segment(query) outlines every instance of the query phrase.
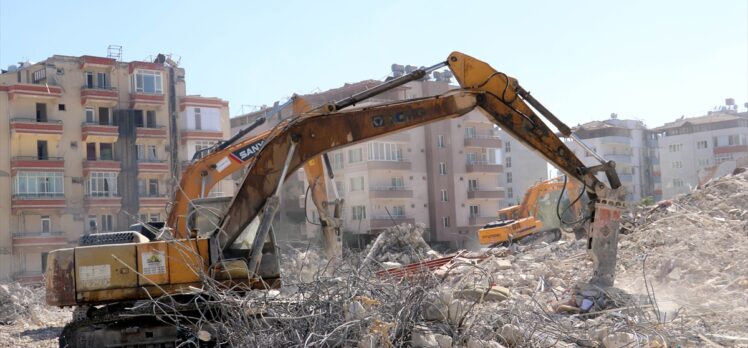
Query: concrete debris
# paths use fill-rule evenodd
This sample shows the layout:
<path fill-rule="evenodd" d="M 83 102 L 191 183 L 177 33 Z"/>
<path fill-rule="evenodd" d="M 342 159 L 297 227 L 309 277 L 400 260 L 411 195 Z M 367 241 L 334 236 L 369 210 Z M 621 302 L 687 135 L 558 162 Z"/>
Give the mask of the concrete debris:
<path fill-rule="evenodd" d="M 396 263 L 404 265 L 425 260 L 431 260 L 443 256 L 430 248 L 423 238 L 425 230 L 425 224 L 419 223 L 414 225 L 408 224 L 402 224 L 385 229 L 367 249 L 367 259 L 373 260 L 382 263 Z"/>
<path fill-rule="evenodd" d="M 71 310 L 47 307 L 44 298 L 44 291 L 39 285 L 31 286 L 25 286 L 18 283 L 2 283 L 0 287 L 0 346 L 15 347 L 44 347 L 57 346 L 57 338 L 64 324 L 70 321 L 72 315 Z"/>
<path fill-rule="evenodd" d="M 651 206 L 634 208 L 626 214 L 625 233 L 620 238 L 615 289 L 604 290 L 579 286 L 591 277 L 592 267 L 585 240 L 562 239 L 558 241 L 458 252 L 455 257 L 435 266 L 432 272 L 413 273 L 405 277 L 379 276 L 382 268 L 406 266 L 414 262 L 440 258 L 423 240 L 424 225 L 401 225 L 385 230 L 363 254 L 349 253 L 342 259 L 327 262 L 316 251 L 291 249 L 282 259 L 284 286 L 270 297 L 229 292 L 214 283 L 205 283 L 203 291 L 209 294 L 216 312 L 231 314 L 221 323 L 228 346 L 455 347 L 665 347 L 738 346 L 748 344 L 748 272 L 748 171 L 711 180 L 695 191 Z M 0 325 L 0 341 L 15 346 L 33 346 L 34 341 L 20 333 L 41 327 L 35 323 L 43 294 L 10 284 L 0 287 L 0 303 L 4 322 L 15 322 L 12 333 Z M 48 308 L 43 321 L 49 335 L 59 334 L 60 324 L 47 318 L 58 314 Z M 249 309 L 263 308 L 262 317 Z"/>

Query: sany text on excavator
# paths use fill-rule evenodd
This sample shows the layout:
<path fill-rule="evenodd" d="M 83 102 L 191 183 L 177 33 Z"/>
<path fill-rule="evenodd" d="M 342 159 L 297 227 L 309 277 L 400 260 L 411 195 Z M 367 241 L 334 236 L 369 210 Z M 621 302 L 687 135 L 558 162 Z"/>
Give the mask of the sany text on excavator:
<path fill-rule="evenodd" d="M 280 285 L 280 272 L 271 222 L 279 206 L 281 187 L 286 178 L 303 165 L 328 151 L 437 121 L 461 116 L 476 109 L 527 146 L 533 149 L 566 174 L 582 183 L 590 200 L 586 224 L 594 271 L 590 284 L 598 290 L 612 285 L 616 260 L 618 225 L 623 193 L 613 162 L 600 159 L 600 165 L 586 167 L 541 119 L 536 111 L 554 125 L 563 136 L 575 139 L 569 128 L 548 111 L 512 78 L 483 62 L 459 52 L 452 52 L 446 61 L 391 80 L 375 88 L 319 109 L 284 120 L 271 131 L 249 169 L 239 190 L 214 229 L 176 238 L 149 239 L 136 232 L 122 232 L 131 235 L 127 242 L 56 250 L 50 253 L 47 271 L 47 300 L 50 305 L 89 308 L 63 330 L 60 344 L 89 347 L 156 344 L 171 336 L 178 343 L 186 329 L 156 320 L 149 308 L 141 312 L 125 309 L 136 301 L 166 294 L 177 295 L 184 299 L 183 316 L 195 310 L 190 299 L 191 287 L 199 287 L 204 276 L 233 287 L 276 287 Z M 422 78 L 429 72 L 448 66 L 462 87 L 440 96 L 410 100 L 347 111 L 341 109 L 408 82 Z M 605 172 L 609 187 L 595 177 L 597 172 Z"/>
<path fill-rule="evenodd" d="M 529 188 L 520 204 L 505 208 L 498 211 L 499 219 L 486 225 L 477 232 L 479 244 L 492 246 L 525 239 L 554 241 L 561 238 L 563 225 L 570 225 L 573 229 L 575 220 L 579 220 L 579 215 L 583 213 L 584 207 L 582 202 L 583 192 L 575 180 L 568 181 L 558 177 L 537 183 Z"/>

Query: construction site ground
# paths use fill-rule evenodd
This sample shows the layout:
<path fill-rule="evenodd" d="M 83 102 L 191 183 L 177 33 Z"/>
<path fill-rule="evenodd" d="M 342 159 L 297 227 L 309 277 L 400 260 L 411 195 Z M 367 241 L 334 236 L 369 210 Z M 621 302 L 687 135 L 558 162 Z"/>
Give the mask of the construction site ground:
<path fill-rule="evenodd" d="M 388 230 L 366 251 L 328 262 L 313 250 L 284 249 L 283 267 L 286 285 L 279 290 L 251 292 L 242 296 L 207 285 L 202 291 L 230 314 L 223 320 L 227 343 L 235 346 L 484 347 L 748 347 L 748 173 L 739 173 L 713 180 L 689 194 L 651 206 L 633 208 L 626 213 L 624 234 L 620 236 L 615 290 L 608 291 L 609 301 L 586 313 L 580 311 L 576 285 L 590 278 L 592 267 L 584 241 L 568 236 L 557 242 L 466 251 L 424 273 L 415 268 L 394 274 L 382 271 L 418 261 L 443 258 L 422 242 L 422 226 L 401 225 Z M 0 287 L 0 346 L 53 347 L 63 325 L 71 319 L 71 310 L 45 307 L 42 288 L 9 284 Z"/>

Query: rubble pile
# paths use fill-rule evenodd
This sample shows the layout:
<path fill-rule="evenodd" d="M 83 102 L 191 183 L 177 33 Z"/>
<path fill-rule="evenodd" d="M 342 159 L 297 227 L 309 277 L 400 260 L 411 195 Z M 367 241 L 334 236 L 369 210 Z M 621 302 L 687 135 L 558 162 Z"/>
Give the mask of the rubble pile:
<path fill-rule="evenodd" d="M 425 230 L 425 225 L 421 223 L 413 224 L 402 224 L 385 229 L 365 251 L 369 258 L 381 263 L 385 263 L 385 266 L 391 267 L 395 267 L 416 262 L 438 258 L 442 256 L 437 252 L 431 249 L 423 238 Z"/>
<path fill-rule="evenodd" d="M 729 346 L 738 345 L 748 345 L 748 269 L 748 173 L 740 173 L 712 180 L 693 192 L 636 212 L 637 225 L 631 234 L 622 236 L 619 245 L 619 265 L 616 284 L 633 293 L 652 293 L 653 304 L 658 310 L 661 321 L 690 327 L 693 334 L 703 336 L 712 341 Z"/>
<path fill-rule="evenodd" d="M 5 283 L 0 285 L 0 346 L 17 347 L 50 347 L 57 346 L 57 338 L 64 324 L 70 321 L 72 315 L 70 310 L 48 307 L 45 302 L 43 289 L 38 286 L 24 286 L 17 283 Z"/>

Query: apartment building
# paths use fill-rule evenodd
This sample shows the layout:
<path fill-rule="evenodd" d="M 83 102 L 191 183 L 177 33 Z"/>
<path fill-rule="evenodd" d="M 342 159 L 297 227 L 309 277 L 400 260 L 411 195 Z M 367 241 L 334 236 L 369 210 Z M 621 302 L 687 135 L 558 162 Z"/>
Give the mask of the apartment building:
<path fill-rule="evenodd" d="M 45 266 L 47 253 L 54 249 L 74 245 L 81 234 L 125 229 L 136 220 L 162 220 L 182 166 L 196 151 L 227 137 L 229 133 L 228 103 L 220 99 L 186 95 L 185 70 L 169 63 L 162 54 L 155 62 L 138 61 L 122 62 L 115 56 L 108 57 L 55 55 L 39 63 L 25 63 L 10 67 L 0 74 L 0 143 L 4 145 L 0 155 L 0 279 L 38 280 Z M 216 192 L 233 189 L 230 183 L 218 186 Z"/>
<path fill-rule="evenodd" d="M 505 190 L 505 198 L 502 202 L 502 208 L 520 204 L 526 191 L 533 185 L 539 182 L 549 179 L 549 165 L 547 161 L 535 152 L 518 141 L 504 131 L 499 129 L 498 134 L 504 145 L 504 172 L 500 177 L 500 184 Z"/>
<path fill-rule="evenodd" d="M 458 119 L 438 122 L 333 151 L 329 155 L 335 176 L 335 187 L 344 200 L 344 224 L 345 238 L 349 243 L 360 246 L 384 229 L 399 223 L 424 223 L 429 231 L 426 238 L 454 246 L 464 246 L 475 241 L 476 230 L 496 218 L 496 213 L 505 194 L 500 182 L 503 169 L 503 145 L 494 125 L 479 112 L 475 111 Z M 453 88 L 443 76 L 436 80 L 423 80 L 411 82 L 358 105 L 357 107 L 440 94 Z M 325 92 L 302 96 L 313 106 L 338 100 L 377 85 L 381 81 L 367 80 Z M 250 123 L 259 116 L 286 117 L 272 112 L 273 108 L 266 108 L 255 113 L 232 119 L 232 128 L 237 129 Z M 303 218 L 314 222 L 318 219 L 310 204 L 305 204 L 304 189 L 296 207 L 306 208 Z M 315 237 L 318 227 L 306 223 L 307 235 Z M 301 171 L 286 186 L 295 181 L 307 185 Z M 334 194 L 330 187 L 329 198 Z M 294 203 L 284 198 L 289 205 Z"/>
<path fill-rule="evenodd" d="M 664 198 L 670 198 L 678 194 L 687 193 L 693 190 L 699 183 L 699 172 L 712 170 L 717 166 L 727 162 L 744 162 L 748 155 L 748 112 L 738 113 L 736 108 L 725 108 L 720 111 L 714 112 L 704 116 L 687 118 L 682 118 L 653 129 L 658 141 L 662 176 L 662 189 Z"/>
<path fill-rule="evenodd" d="M 656 143 L 642 121 L 618 119 L 616 114 L 612 114 L 610 119 L 599 121 L 592 121 L 573 128 L 574 133 L 596 152 L 606 159 L 615 161 L 620 180 L 627 191 L 626 201 L 638 202 L 644 198 L 649 197 L 660 200 L 660 194 L 657 190 L 659 182 L 659 174 L 657 167 Z M 580 158 L 585 165 L 595 165 L 599 163 L 595 158 L 570 139 L 566 139 L 567 146 Z M 606 180 L 602 173 L 597 175 L 602 180 Z"/>

